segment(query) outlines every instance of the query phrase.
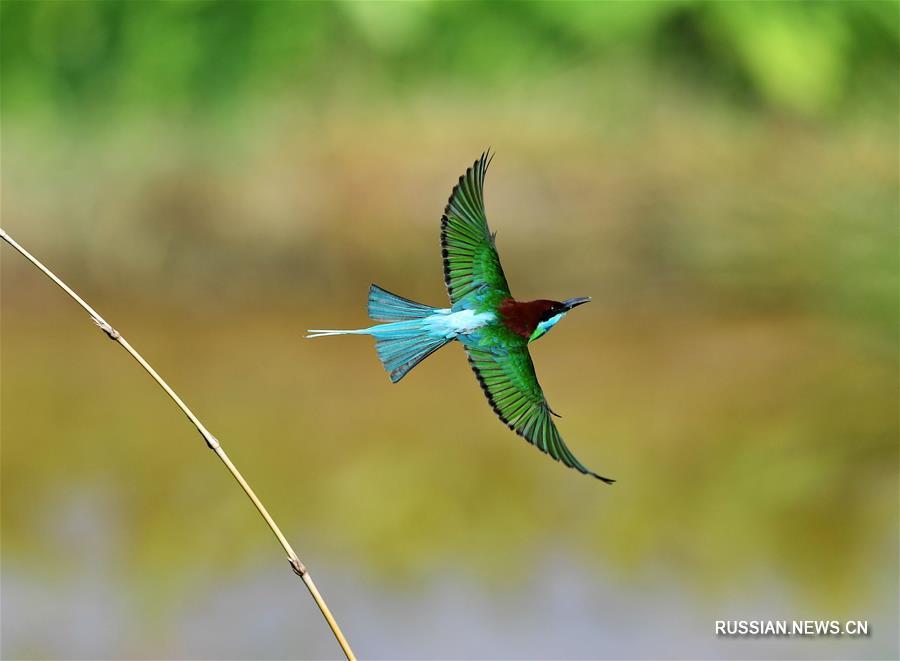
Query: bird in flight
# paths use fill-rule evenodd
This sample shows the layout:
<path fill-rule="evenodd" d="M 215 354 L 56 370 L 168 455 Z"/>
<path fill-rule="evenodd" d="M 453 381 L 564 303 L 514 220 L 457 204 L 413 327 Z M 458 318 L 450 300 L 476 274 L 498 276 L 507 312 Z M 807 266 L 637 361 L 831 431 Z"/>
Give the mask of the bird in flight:
<path fill-rule="evenodd" d="M 414 302 L 371 284 L 368 298 L 369 318 L 383 323 L 357 330 L 309 330 L 307 338 L 340 335 L 370 335 L 376 339 L 376 350 L 393 383 L 398 382 L 416 365 L 443 346 L 457 339 L 464 346 L 470 364 L 494 412 L 512 430 L 543 452 L 566 466 L 610 484 L 614 481 L 590 470 L 579 461 L 564 443 L 551 416 L 556 414 L 548 404 L 536 376 L 527 345 L 546 334 L 573 308 L 590 301 L 590 297 L 573 298 L 563 301 L 545 300 L 517 301 L 511 295 L 486 218 L 483 197 L 484 178 L 492 157 L 486 151 L 459 179 L 451 194 L 441 222 L 441 241 L 445 281 L 451 303 L 451 308 L 437 308 Z"/>

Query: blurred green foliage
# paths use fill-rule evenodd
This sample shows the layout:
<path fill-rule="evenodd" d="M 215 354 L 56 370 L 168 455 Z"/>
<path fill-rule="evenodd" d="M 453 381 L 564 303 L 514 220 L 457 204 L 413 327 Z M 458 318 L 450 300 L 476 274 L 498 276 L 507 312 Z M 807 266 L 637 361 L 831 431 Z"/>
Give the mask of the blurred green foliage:
<path fill-rule="evenodd" d="M 527 75 L 602 60 L 610 67 L 626 59 L 656 71 L 659 77 L 688 73 L 704 85 L 743 100 L 809 115 L 830 114 L 852 99 L 890 81 L 900 41 L 896 5 L 891 2 L 583 2 L 459 3 L 426 1 L 408 3 L 330 2 L 6 2 L 0 5 L 2 28 L 3 109 L 51 115 L 128 113 L 160 108 L 190 113 L 225 110 L 256 95 L 321 94 L 350 83 L 374 87 L 388 94 L 402 94 L 437 78 L 442 83 L 499 87 L 520 84 Z"/>

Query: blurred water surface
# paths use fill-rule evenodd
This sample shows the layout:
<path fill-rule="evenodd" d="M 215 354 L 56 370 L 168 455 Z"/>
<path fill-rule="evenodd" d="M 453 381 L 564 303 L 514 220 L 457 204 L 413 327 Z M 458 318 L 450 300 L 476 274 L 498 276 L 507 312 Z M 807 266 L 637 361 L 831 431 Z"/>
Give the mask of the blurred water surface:
<path fill-rule="evenodd" d="M 405 59 L 439 18 L 463 20 L 443 5 L 387 23 L 362 5 L 315 6 L 316 21 L 347 21 L 369 39 L 341 46 L 275 32 L 271 44 L 307 44 L 309 51 L 272 51 L 300 64 L 226 83 L 202 81 L 203 57 L 141 60 L 143 37 L 121 25 L 196 26 L 198 54 L 218 43 L 184 2 L 183 15 L 86 13 L 100 41 L 67 45 L 85 57 L 65 69 L 36 35 L 54 34 L 58 12 L 35 2 L 35 14 L 2 8 L 6 26 L 22 25 L 31 59 L 4 59 L 3 142 L 2 225 L 82 294 L 146 356 L 220 439 L 308 564 L 360 656 L 384 658 L 726 658 L 896 658 L 898 653 L 897 78 L 878 44 L 896 42 L 877 9 L 808 11 L 837 34 L 834 48 L 809 36 L 804 47 L 834 55 L 816 71 L 786 67 L 797 83 L 778 82 L 757 53 L 712 57 L 701 35 L 778 34 L 798 17 L 770 9 L 767 17 L 688 8 L 674 19 L 609 12 L 647 39 L 639 52 L 623 51 L 565 21 L 561 41 L 544 27 L 564 20 L 541 4 L 518 10 L 502 43 L 520 49 L 470 73 L 463 65 L 500 48 L 474 36 L 440 73 L 441 41 L 415 66 Z M 52 285 L 7 248 L 2 249 L 2 657 L 7 658 L 333 658 L 338 648 L 268 531 L 203 443 L 153 383 Z M 441 211 L 455 179 L 490 144 L 498 152 L 487 179 L 487 210 L 513 293 L 520 298 L 593 296 L 532 349 L 539 377 L 570 447 L 588 465 L 619 480 L 610 488 L 565 469 L 525 445 L 493 417 L 457 345 L 436 353 L 397 386 L 390 385 L 367 338 L 302 339 L 307 327 L 361 327 L 369 282 L 436 306 L 444 301 L 437 233 Z M 716 639 L 713 621 L 725 619 L 868 619 L 873 633 L 864 639 Z M 278 24 L 277 3 L 231 3 L 222 16 L 260 6 L 261 26 Z M 115 54 L 119 37 L 133 44 L 133 61 Z M 329 61 L 341 75 L 302 76 Z"/>

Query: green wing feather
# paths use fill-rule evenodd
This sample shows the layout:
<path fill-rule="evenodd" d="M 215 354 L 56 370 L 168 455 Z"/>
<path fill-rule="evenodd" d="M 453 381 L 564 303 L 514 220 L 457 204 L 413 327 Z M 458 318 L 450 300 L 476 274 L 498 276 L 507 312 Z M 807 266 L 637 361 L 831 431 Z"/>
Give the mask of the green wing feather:
<path fill-rule="evenodd" d="M 442 218 L 441 241 L 445 281 L 452 304 L 456 304 L 474 292 L 479 292 L 482 305 L 495 305 L 504 298 L 510 297 L 509 288 L 496 250 L 494 237 L 489 230 L 484 209 L 483 192 L 484 178 L 491 158 L 486 151 L 461 177 L 452 192 Z"/>
<path fill-rule="evenodd" d="M 528 349 L 524 343 L 503 349 L 486 350 L 466 346 L 470 363 L 495 413 L 512 430 L 543 452 L 567 466 L 611 484 L 614 480 L 598 475 L 581 464 L 564 443 L 551 417 L 552 412 L 539 385 Z"/>

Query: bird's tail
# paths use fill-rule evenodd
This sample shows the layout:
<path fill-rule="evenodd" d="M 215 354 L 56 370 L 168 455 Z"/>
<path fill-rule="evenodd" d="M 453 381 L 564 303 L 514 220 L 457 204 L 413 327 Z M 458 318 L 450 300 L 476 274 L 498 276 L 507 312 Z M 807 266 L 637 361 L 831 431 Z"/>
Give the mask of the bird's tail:
<path fill-rule="evenodd" d="M 379 321 L 396 321 L 418 319 L 429 316 L 435 312 L 435 308 L 421 304 L 392 293 L 372 283 L 369 290 L 368 303 L 368 314 L 371 319 Z"/>
<path fill-rule="evenodd" d="M 373 284 L 370 288 L 368 303 L 369 316 L 376 320 L 392 322 L 376 325 L 366 329 L 348 330 L 309 330 L 307 337 L 312 338 L 347 334 L 370 335 L 376 338 L 376 351 L 392 382 L 396 383 L 420 362 L 452 340 L 444 333 L 436 332 L 428 318 L 437 313 L 437 309 L 410 300 L 391 293 Z"/>
<path fill-rule="evenodd" d="M 376 349 L 379 358 L 394 384 L 398 382 L 414 367 L 426 358 L 452 340 L 444 335 L 434 335 L 424 319 L 418 319 L 385 324 L 375 327 Z"/>

